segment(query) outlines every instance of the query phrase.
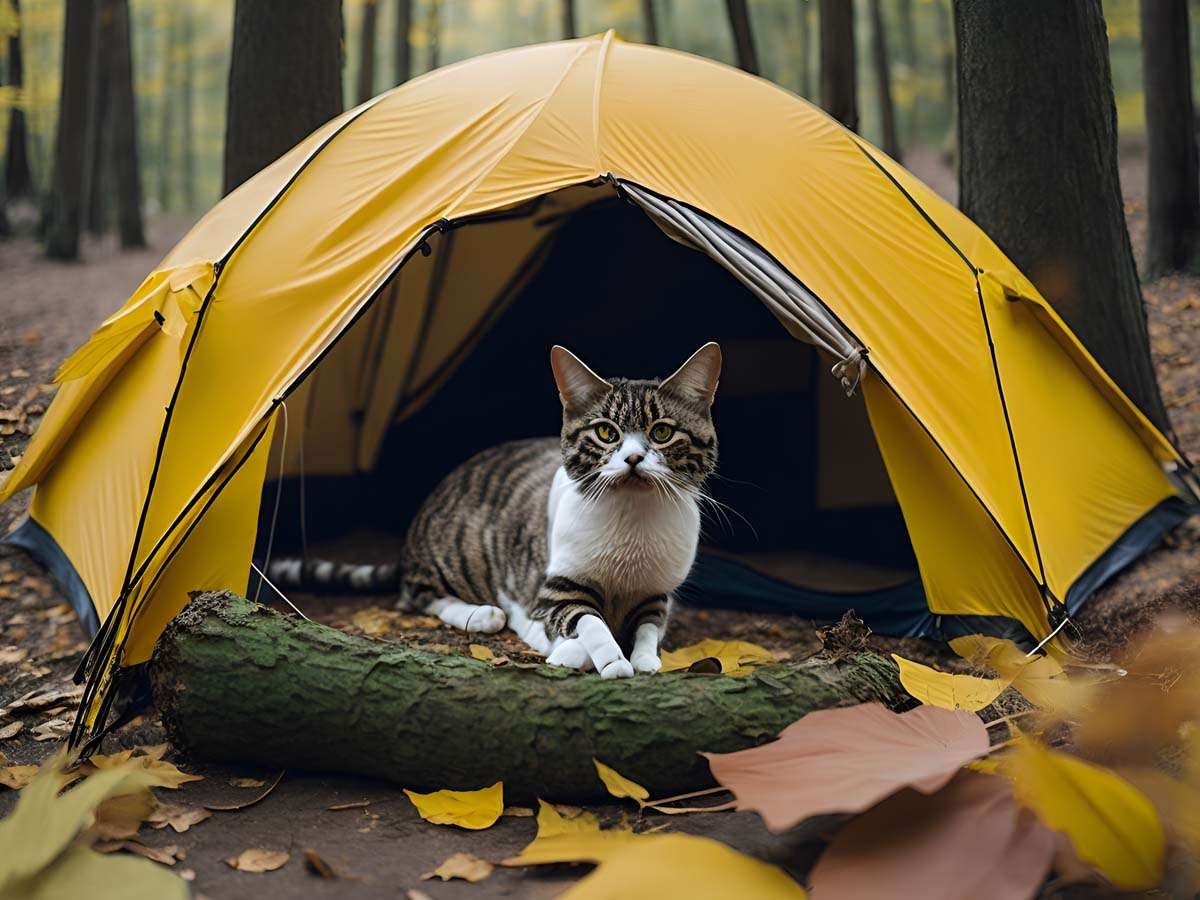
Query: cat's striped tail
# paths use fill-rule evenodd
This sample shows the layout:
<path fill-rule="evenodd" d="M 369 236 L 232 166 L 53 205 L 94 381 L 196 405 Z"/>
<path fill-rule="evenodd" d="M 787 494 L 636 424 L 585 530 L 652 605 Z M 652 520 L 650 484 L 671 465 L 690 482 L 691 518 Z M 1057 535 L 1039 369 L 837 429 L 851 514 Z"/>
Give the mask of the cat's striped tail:
<path fill-rule="evenodd" d="M 297 589 L 311 593 L 377 594 L 398 593 L 400 588 L 400 566 L 394 563 L 376 564 L 360 564 L 294 557 L 273 559 L 267 570 L 267 577 L 279 588 Z"/>

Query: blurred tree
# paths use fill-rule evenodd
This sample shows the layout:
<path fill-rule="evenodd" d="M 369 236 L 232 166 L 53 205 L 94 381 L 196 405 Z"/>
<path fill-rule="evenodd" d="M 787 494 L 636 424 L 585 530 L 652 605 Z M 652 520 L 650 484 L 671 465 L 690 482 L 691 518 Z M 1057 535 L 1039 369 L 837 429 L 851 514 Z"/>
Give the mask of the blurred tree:
<path fill-rule="evenodd" d="M 359 66 L 357 76 L 356 102 L 360 104 L 372 98 L 375 94 L 374 86 L 375 78 L 375 56 L 377 25 L 377 0 L 366 0 L 363 6 L 359 40 Z"/>
<path fill-rule="evenodd" d="M 894 159 L 901 161 L 901 149 L 898 141 L 892 93 L 886 35 L 880 0 L 868 0 L 872 31 L 871 40 L 873 65 L 876 82 L 876 94 L 882 126 L 882 150 Z"/>
<path fill-rule="evenodd" d="M 906 106 L 907 114 L 904 130 L 904 145 L 911 146 L 916 142 L 918 134 L 918 113 L 920 109 L 920 87 L 921 83 L 919 57 L 917 49 L 916 22 L 914 7 L 914 0 L 899 0 L 898 5 L 902 54 L 901 61 L 904 67 L 905 79 L 909 87 L 907 93 L 910 99 Z"/>
<path fill-rule="evenodd" d="M 412 58 L 410 34 L 412 23 L 412 6 L 413 0 L 396 0 L 396 26 L 394 38 L 394 63 L 395 71 L 394 82 L 398 85 L 404 83 L 412 77 Z"/>
<path fill-rule="evenodd" d="M 342 110 L 342 13 L 340 0 L 309 0 L 305 2 L 265 3 L 254 0 L 236 0 L 228 81 L 227 121 L 224 163 L 224 192 L 228 193 Z"/>
<path fill-rule="evenodd" d="M 799 51 L 798 56 L 799 76 L 799 94 L 807 98 L 812 98 L 811 59 L 810 47 L 811 43 L 811 13 L 813 6 L 812 0 L 799 0 L 798 20 L 799 28 L 798 35 Z"/>
<path fill-rule="evenodd" d="M 1033 281 L 1117 383 L 1157 426 L 1169 428 L 1150 357 L 1146 317 L 1126 226 L 1117 166 L 1116 117 L 1104 16 L 1098 0 L 955 0 L 959 113 L 959 188 L 961 209 L 982 227 Z"/>
<path fill-rule="evenodd" d="M 855 132 L 858 127 L 856 68 L 853 3 L 848 0 L 820 0 L 819 9 L 820 37 L 820 97 L 822 107 L 831 115 Z"/>
<path fill-rule="evenodd" d="M 177 27 L 174 31 L 175 38 L 173 58 L 179 62 L 173 67 L 176 80 L 175 91 L 178 99 L 179 136 L 181 180 L 184 210 L 191 212 L 197 208 L 197 153 L 194 135 L 194 98 L 196 93 L 194 71 L 197 64 L 194 44 L 193 12 L 190 3 L 183 3 L 178 10 Z"/>
<path fill-rule="evenodd" d="M 82 212 L 83 226 L 92 236 L 105 233 L 111 186 L 112 142 L 112 121 L 110 108 L 111 90 L 113 9 L 110 0 L 91 0 L 95 5 L 92 27 L 93 31 L 93 48 L 91 60 L 89 103 L 85 133 L 85 164 L 82 191 L 83 208 Z"/>
<path fill-rule="evenodd" d="M 660 43 L 658 31 L 657 19 L 654 4 L 654 0 L 642 0 L 642 14 L 644 29 L 643 37 L 645 43 L 656 45 Z"/>
<path fill-rule="evenodd" d="M 7 199 L 32 196 L 34 187 L 29 163 L 27 121 L 22 100 L 11 107 L 8 125 L 4 179 Z M 22 54 L 22 32 L 19 0 L 12 0 L 12 6 L 17 28 L 8 38 L 7 55 L 7 74 L 6 83 L 19 96 L 24 83 L 24 74 Z"/>
<path fill-rule="evenodd" d="M 427 70 L 431 71 L 440 67 L 440 43 L 441 37 L 440 0 L 427 0 L 428 4 L 426 27 L 428 54 Z"/>
<path fill-rule="evenodd" d="M 132 35 L 128 0 L 102 0 L 102 8 L 106 14 L 103 38 L 107 43 L 111 116 L 111 146 L 119 240 L 123 248 L 144 247 L 145 241 L 141 210 L 141 192 L 137 134 L 137 121 L 133 82 Z"/>
<path fill-rule="evenodd" d="M 63 35 L 62 70 L 52 178 L 45 213 L 45 253 L 52 258 L 71 260 L 78 258 L 82 193 L 85 165 L 85 142 L 89 100 L 89 79 L 93 46 L 93 27 L 95 12 L 93 0 L 65 0 Z"/>
<path fill-rule="evenodd" d="M 1148 150 L 1148 205 L 1149 221 L 1145 276 L 1155 277 L 1173 270 L 1195 268 L 1200 262 L 1200 182 L 1196 144 L 1187 0 L 1140 0 L 1145 109 Z"/>
<path fill-rule="evenodd" d="M 171 190 L 172 156 L 172 111 L 174 107 L 173 89 L 176 69 L 172 63 L 177 37 L 176 21 L 173 12 L 174 4 L 166 4 L 163 9 L 164 20 L 161 25 L 160 73 L 162 91 L 159 108 L 159 120 L 157 182 L 157 198 L 160 211 L 165 211 L 171 208 L 173 198 Z"/>
<path fill-rule="evenodd" d="M 562 34 L 564 39 L 572 39 L 577 37 L 576 17 L 575 15 L 574 0 L 561 0 Z"/>
<path fill-rule="evenodd" d="M 754 41 L 750 16 L 746 0 L 726 0 L 726 6 L 735 48 L 738 67 L 750 73 L 758 75 L 761 71 Z"/>

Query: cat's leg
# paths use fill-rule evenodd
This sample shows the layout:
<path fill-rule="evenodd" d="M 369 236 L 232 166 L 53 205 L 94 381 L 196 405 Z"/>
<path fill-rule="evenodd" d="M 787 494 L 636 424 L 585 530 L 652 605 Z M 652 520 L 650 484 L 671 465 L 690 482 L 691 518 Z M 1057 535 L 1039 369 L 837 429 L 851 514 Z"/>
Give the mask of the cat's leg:
<path fill-rule="evenodd" d="M 500 607 L 472 604 L 453 597 L 442 597 L 432 601 L 425 609 L 428 614 L 437 616 L 442 621 L 466 632 L 491 634 L 501 631 L 506 623 L 506 615 Z"/>
<path fill-rule="evenodd" d="M 639 602 L 629 613 L 626 627 L 632 629 L 635 636 L 630 661 L 635 671 L 642 673 L 654 673 L 660 670 L 659 648 L 670 610 L 671 598 L 666 595 L 659 595 Z"/>
<path fill-rule="evenodd" d="M 580 668 L 587 659 L 603 678 L 632 677 L 633 670 L 602 617 L 604 602 L 598 590 L 577 580 L 552 574 L 545 579 L 535 602 L 533 615 L 544 620 L 547 634 L 567 638 L 553 650 L 547 660 L 549 664 Z"/>
<path fill-rule="evenodd" d="M 498 597 L 498 603 L 506 615 L 508 627 L 528 646 L 536 652 L 546 656 L 551 652 L 551 642 L 541 621 L 530 618 L 523 607 L 501 590 Z"/>

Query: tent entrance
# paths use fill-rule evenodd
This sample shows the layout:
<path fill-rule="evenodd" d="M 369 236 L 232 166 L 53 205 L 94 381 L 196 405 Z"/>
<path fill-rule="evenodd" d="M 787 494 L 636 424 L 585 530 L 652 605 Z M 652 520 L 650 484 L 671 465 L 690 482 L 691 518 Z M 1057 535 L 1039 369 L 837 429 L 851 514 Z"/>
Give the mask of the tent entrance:
<path fill-rule="evenodd" d="M 720 341 L 726 361 L 714 410 L 720 449 L 718 475 L 707 487 L 723 509 L 706 517 L 703 558 L 682 596 L 690 602 L 784 610 L 834 619 L 847 607 L 893 615 L 928 617 L 911 544 L 859 394 L 849 398 L 830 372 L 838 357 L 789 335 L 765 304 L 712 258 L 672 240 L 640 209 L 604 183 L 562 190 L 516 210 L 431 236 L 427 254 L 417 254 L 288 402 L 289 439 L 277 428 L 272 475 L 284 450 L 286 476 L 275 530 L 274 553 L 301 550 L 300 474 L 303 451 L 305 528 L 309 545 L 333 540 L 338 558 L 357 559 L 348 531 L 375 532 L 372 553 L 395 554 L 410 519 L 436 482 L 470 455 L 505 440 L 557 433 L 562 414 L 547 360 L 550 345 L 561 342 L 604 376 L 665 376 L 706 340 Z M 276 491 L 273 481 L 264 494 L 259 556 L 270 525 Z M 911 631 L 912 621 L 898 620 L 879 629 Z"/>

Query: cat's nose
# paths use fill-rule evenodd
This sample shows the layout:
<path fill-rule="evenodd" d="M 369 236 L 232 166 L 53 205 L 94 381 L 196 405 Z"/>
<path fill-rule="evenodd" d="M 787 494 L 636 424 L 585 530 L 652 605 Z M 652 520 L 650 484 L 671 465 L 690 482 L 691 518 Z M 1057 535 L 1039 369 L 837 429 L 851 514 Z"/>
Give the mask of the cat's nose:
<path fill-rule="evenodd" d="M 634 469 L 638 464 L 644 460 L 644 454 L 638 453 L 631 453 L 625 457 L 624 462 Z"/>

